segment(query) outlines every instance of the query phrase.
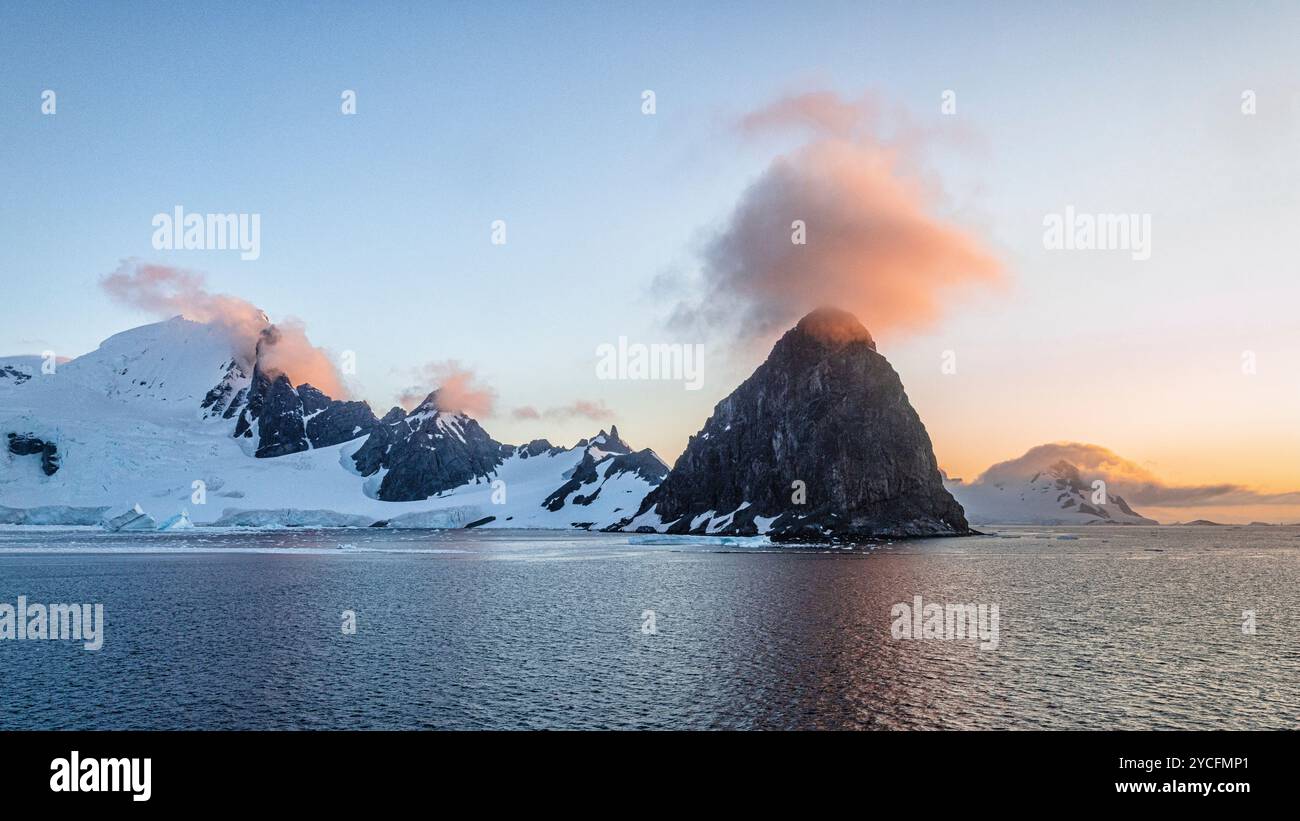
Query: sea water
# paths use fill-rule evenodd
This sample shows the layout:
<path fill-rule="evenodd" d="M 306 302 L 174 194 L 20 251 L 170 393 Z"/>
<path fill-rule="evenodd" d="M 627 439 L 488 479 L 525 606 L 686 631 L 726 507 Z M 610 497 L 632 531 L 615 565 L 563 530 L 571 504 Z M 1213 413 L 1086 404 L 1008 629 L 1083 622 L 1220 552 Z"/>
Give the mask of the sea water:
<path fill-rule="evenodd" d="M 17 527 L 0 530 L 0 601 L 103 605 L 102 645 L 93 651 L 76 641 L 0 640 L 0 728 L 1094 728 L 1295 728 L 1300 725 L 1300 528 L 1162 527 L 999 528 L 990 536 L 809 549 L 630 539 L 625 535 L 546 532 L 327 530 L 123 534 Z M 942 623 L 928 637 L 921 619 L 901 638 L 896 607 L 915 603 L 998 608 L 997 642 L 952 636 Z"/>

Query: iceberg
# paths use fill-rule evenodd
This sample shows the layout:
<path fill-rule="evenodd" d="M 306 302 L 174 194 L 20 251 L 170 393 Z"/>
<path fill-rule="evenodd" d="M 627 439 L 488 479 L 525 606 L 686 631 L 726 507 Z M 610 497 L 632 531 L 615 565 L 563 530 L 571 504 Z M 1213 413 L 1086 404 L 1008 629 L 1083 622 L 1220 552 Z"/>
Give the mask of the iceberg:
<path fill-rule="evenodd" d="M 156 528 L 156 522 L 152 517 L 145 513 L 138 503 L 119 515 L 104 519 L 101 524 L 104 529 L 110 532 L 122 532 L 151 531 Z"/>
<path fill-rule="evenodd" d="M 190 519 L 188 509 L 178 514 L 168 518 L 158 526 L 157 530 L 166 532 L 193 529 L 195 526 Z"/>
<path fill-rule="evenodd" d="M 486 518 L 481 509 L 476 506 L 457 506 L 434 510 L 414 512 L 395 516 L 388 520 L 387 527 L 393 529 L 458 529 Z"/>
<path fill-rule="evenodd" d="M 692 545 L 746 547 L 772 547 L 772 541 L 766 536 L 713 536 L 691 535 L 643 534 L 629 536 L 628 543 L 632 545 Z"/>
<path fill-rule="evenodd" d="M 262 509 L 248 510 L 227 508 L 214 525 L 223 527 L 286 528 L 300 527 L 307 528 L 368 527 L 374 522 L 373 517 L 347 514 L 329 510 L 277 509 Z"/>
<path fill-rule="evenodd" d="M 0 506 L 0 524 L 70 526 L 94 526 L 101 523 L 110 507 L 81 507 L 58 505 L 27 508 L 13 508 Z"/>

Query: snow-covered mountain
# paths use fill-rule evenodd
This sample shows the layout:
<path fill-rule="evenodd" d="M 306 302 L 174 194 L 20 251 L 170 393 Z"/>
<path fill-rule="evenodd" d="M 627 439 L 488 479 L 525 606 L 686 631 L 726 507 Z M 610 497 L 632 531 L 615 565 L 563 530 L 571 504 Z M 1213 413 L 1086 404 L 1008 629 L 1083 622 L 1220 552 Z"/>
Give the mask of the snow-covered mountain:
<path fill-rule="evenodd" d="M 1126 524 L 1157 525 L 1156 521 L 1142 516 L 1131 508 L 1122 497 L 1084 477 L 1077 466 L 1065 460 L 1060 460 L 1019 475 L 1000 470 L 996 476 L 986 475 L 971 483 L 945 478 L 945 486 L 964 508 L 968 519 L 973 525 L 1002 524 L 1069 525 L 1074 524 Z"/>
<path fill-rule="evenodd" d="M 243 525 L 386 524 L 393 527 L 604 527 L 626 516 L 669 470 L 651 450 L 632 452 L 613 429 L 565 449 L 540 440 L 518 447 L 497 443 L 470 417 L 437 411 L 435 394 L 408 415 L 397 408 L 378 420 L 366 403 L 334 400 L 309 384 L 293 385 L 287 377 L 264 367 L 263 346 L 276 344 L 272 325 L 251 357 L 239 353 L 222 327 L 175 318 L 114 335 L 95 351 L 58 365 L 54 374 L 41 373 L 39 357 L 0 358 L 0 523 L 87 523 L 139 506 L 160 523 L 187 511 L 192 522 Z"/>

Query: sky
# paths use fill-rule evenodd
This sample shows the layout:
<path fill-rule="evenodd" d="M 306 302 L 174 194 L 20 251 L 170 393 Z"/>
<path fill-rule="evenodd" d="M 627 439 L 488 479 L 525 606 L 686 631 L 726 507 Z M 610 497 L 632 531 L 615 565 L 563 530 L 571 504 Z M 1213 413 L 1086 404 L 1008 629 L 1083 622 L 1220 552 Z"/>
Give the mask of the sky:
<path fill-rule="evenodd" d="M 0 279 L 7 299 L 0 354 L 83 354 L 111 334 L 160 317 L 102 286 L 105 277 L 149 265 L 200 273 L 208 291 L 247 300 L 278 322 L 295 319 L 328 355 L 355 354 L 347 389 L 382 410 L 454 372 L 489 397 L 480 419 L 497 440 L 571 442 L 613 422 L 634 446 L 651 446 L 671 463 L 712 410 L 759 362 L 801 301 L 813 296 L 857 311 L 902 379 L 948 474 L 969 479 L 1044 442 L 1101 445 L 1172 486 L 1238 485 L 1266 495 L 1300 490 L 1300 256 L 1293 247 L 1300 194 L 1300 10 L 1292 3 L 685 3 L 627 4 L 419 3 L 223 4 L 221 15 L 197 5 L 0 3 Z M 153 217 L 181 205 L 187 212 L 259 214 L 260 257 L 244 261 L 236 251 L 155 249 Z M 704 346 L 702 385 L 597 378 L 596 349 L 619 340 Z M 1149 259 L 1121 250 L 1045 248 L 1045 218 L 1081 212 L 1149 217 Z M 1300 507 L 1238 499 L 1222 518 L 1278 520 L 1300 516 Z M 807 258 L 770 238 L 789 219 L 808 219 Z M 343 90 L 356 92 L 356 114 L 341 112 Z M 55 91 L 56 113 L 41 113 L 44 90 Z M 505 221 L 505 244 L 492 242 L 496 220 Z M 1174 507 L 1161 520 L 1196 518 Z"/>

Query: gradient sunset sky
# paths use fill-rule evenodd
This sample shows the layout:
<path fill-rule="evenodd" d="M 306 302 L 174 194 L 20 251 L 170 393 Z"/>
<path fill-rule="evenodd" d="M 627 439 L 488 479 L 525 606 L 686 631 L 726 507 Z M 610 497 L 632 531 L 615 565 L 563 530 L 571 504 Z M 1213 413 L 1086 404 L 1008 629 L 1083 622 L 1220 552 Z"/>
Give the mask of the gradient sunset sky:
<path fill-rule="evenodd" d="M 923 204 L 914 237 L 971 243 L 952 255 L 908 248 L 858 265 L 854 244 L 834 258 L 869 287 L 848 297 L 901 377 L 948 474 L 968 478 L 1045 442 L 1070 441 L 1103 445 L 1169 485 L 1243 485 L 1269 494 L 1300 490 L 1300 259 L 1295 240 L 1300 209 L 1300 9 L 1293 3 L 952 3 L 658 3 L 639 10 L 613 4 L 230 4 L 219 17 L 196 5 L 13 3 L 0 3 L 0 257 L 6 301 L 0 354 L 83 354 L 111 334 L 156 318 L 109 296 L 98 283 L 129 260 L 205 272 L 209 289 L 250 300 L 276 320 L 299 317 L 316 345 L 358 354 L 352 389 L 382 413 L 404 389 L 427 382 L 427 364 L 456 360 L 496 393 L 495 413 L 482 421 L 495 438 L 512 443 L 542 436 L 566 444 L 614 421 L 634 446 L 651 446 L 671 463 L 713 408 L 765 355 L 773 334 L 750 320 L 794 294 L 861 286 L 861 281 L 820 285 L 778 264 L 760 299 L 716 287 L 732 253 L 745 205 L 780 210 L 784 195 L 827 209 L 809 223 L 809 248 L 851 194 L 892 215 Z M 618 339 L 705 344 L 704 387 L 596 379 L 594 350 Z M 243 262 L 233 251 L 155 251 L 150 219 L 179 205 L 188 211 L 261 214 L 261 259 Z M 1076 211 L 1151 215 L 1151 255 L 1044 249 L 1044 216 Z M 1205 509 L 1222 518 L 1297 520 L 1300 503 Z M 843 189 L 836 174 L 866 157 L 890 160 Z M 800 185 L 830 173 L 832 202 Z M 797 122 L 812 99 L 835 121 Z M 1197 518 L 1206 510 L 1154 510 L 1160 520 Z M 340 114 L 341 90 L 357 91 L 357 115 Z M 41 115 L 42 90 L 57 92 L 57 115 Z M 507 244 L 490 243 L 492 221 L 507 221 Z M 956 114 L 941 113 L 944 90 L 955 91 Z M 641 113 L 645 89 L 656 92 L 656 113 Z M 1255 114 L 1242 113 L 1245 91 L 1254 92 Z M 610 409 L 590 418 L 576 403 Z M 874 282 L 883 263 L 900 269 Z M 940 367 L 951 350 L 957 372 Z"/>

